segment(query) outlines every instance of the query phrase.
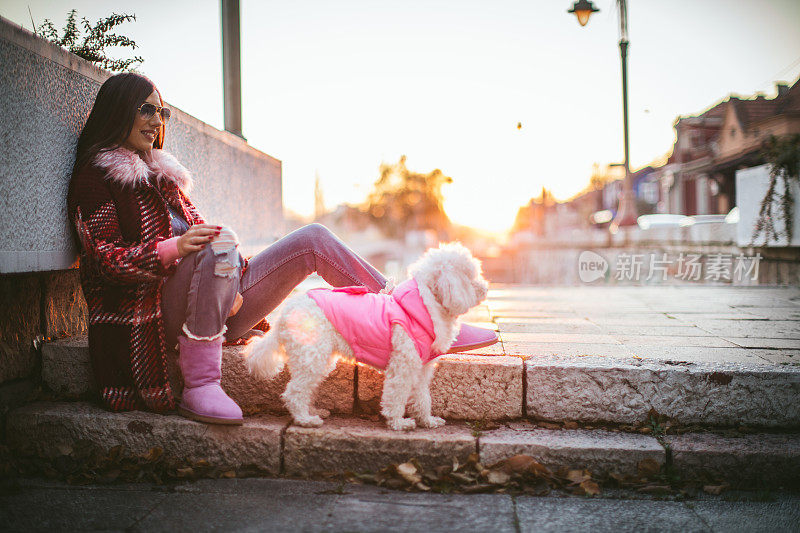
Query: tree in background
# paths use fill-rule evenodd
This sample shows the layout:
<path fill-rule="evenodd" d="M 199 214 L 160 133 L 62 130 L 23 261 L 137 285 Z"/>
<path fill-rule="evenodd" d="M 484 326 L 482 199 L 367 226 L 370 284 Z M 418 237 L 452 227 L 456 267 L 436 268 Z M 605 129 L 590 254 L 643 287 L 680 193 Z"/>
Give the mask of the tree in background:
<path fill-rule="evenodd" d="M 543 187 L 539 197 L 531 199 L 528 204 L 519 208 L 511 232 L 530 231 L 537 235 L 542 236 L 545 234 L 545 219 L 548 213 L 556 203 L 554 196 L 550 191 Z"/>
<path fill-rule="evenodd" d="M 113 59 L 107 56 L 106 47 L 126 47 L 134 49 L 138 46 L 131 38 L 110 33 L 113 28 L 125 22 L 135 21 L 135 15 L 119 14 L 114 13 L 106 18 L 98 20 L 93 26 L 84 16 L 81 20 L 81 25 L 86 33 L 84 37 L 77 21 L 77 10 L 73 9 L 69 12 L 61 38 L 52 22 L 47 19 L 37 29 L 34 24 L 34 33 L 84 59 L 96 64 L 102 68 L 117 72 L 124 71 L 131 71 L 143 62 L 143 58 L 139 56 L 127 59 Z"/>
<path fill-rule="evenodd" d="M 795 200 L 792 195 L 792 181 L 800 180 L 800 134 L 795 134 L 782 137 L 771 136 L 765 141 L 762 152 L 765 160 L 769 165 L 770 181 L 765 195 L 761 202 L 759 212 L 751 238 L 750 245 L 754 245 L 757 238 L 763 233 L 765 245 L 772 239 L 777 242 L 783 234 L 787 237 L 787 247 L 791 243 L 793 236 L 792 232 L 793 228 Z M 784 231 L 778 231 L 775 226 L 775 220 L 783 220 Z M 782 180 L 782 192 L 778 192 L 777 187 Z M 773 206 L 777 203 L 779 208 L 777 212 L 773 212 Z"/>
<path fill-rule="evenodd" d="M 401 239 L 406 232 L 418 230 L 435 230 L 439 239 L 448 239 L 451 227 L 451 223 L 443 208 L 442 186 L 453 182 L 451 177 L 445 175 L 438 168 L 426 174 L 409 171 L 406 166 L 406 156 L 402 156 L 396 164 L 381 163 L 379 179 L 375 182 L 366 202 L 366 211 L 370 217 L 386 236 Z"/>

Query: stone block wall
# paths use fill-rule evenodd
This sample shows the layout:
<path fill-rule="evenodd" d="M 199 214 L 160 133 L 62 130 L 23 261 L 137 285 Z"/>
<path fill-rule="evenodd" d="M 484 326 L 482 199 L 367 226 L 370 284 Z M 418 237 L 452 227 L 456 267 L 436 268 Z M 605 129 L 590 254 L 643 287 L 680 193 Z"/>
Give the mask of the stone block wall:
<path fill-rule="evenodd" d="M 38 37 L 9 21 L 0 17 L 0 112 L 6 123 L 2 133 L 3 147 L 0 151 L 0 274 L 62 270 L 73 266 L 76 253 L 66 216 L 66 194 L 78 137 L 100 86 L 111 74 Z M 283 230 L 281 162 L 251 146 L 240 137 L 214 128 L 170 105 L 174 114 L 167 127 L 165 149 L 173 153 L 194 175 L 195 187 L 191 197 L 208 220 L 233 226 L 246 250 L 253 250 L 274 241 Z"/>
<path fill-rule="evenodd" d="M 0 275 L 0 366 L 0 435 L 4 435 L 4 422 L 6 413 L 11 409 L 29 401 L 40 384 L 41 368 L 40 350 L 42 343 L 52 339 L 85 334 L 87 330 L 87 306 L 80 287 L 78 269 L 62 271 L 13 274 Z"/>

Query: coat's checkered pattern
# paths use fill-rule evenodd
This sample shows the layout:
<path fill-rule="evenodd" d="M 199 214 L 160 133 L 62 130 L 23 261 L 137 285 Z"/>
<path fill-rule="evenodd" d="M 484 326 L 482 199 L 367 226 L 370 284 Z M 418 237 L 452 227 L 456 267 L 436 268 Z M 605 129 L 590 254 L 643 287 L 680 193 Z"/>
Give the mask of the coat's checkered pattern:
<path fill-rule="evenodd" d="M 174 399 L 167 376 L 165 339 L 161 308 L 161 288 L 166 276 L 172 272 L 175 265 L 164 267 L 157 254 L 157 242 L 173 236 L 166 201 L 192 224 L 203 223 L 203 219 L 179 186 L 186 186 L 191 181 L 188 172 L 166 153 L 156 150 L 146 161 L 123 147 L 100 155 L 90 164 L 76 172 L 71 181 L 68 199 L 68 208 L 81 245 L 80 264 L 81 281 L 89 309 L 89 344 L 95 378 L 103 401 L 111 410 L 127 410 L 145 407 L 155 411 L 174 409 Z"/>

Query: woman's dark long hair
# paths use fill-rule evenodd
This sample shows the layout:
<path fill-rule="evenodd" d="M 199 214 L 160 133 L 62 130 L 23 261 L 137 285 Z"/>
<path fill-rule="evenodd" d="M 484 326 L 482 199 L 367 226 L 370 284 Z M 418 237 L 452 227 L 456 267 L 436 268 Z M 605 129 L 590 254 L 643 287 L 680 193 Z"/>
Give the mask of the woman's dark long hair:
<path fill-rule="evenodd" d="M 96 97 L 95 102 L 79 137 L 73 174 L 95 158 L 99 152 L 114 149 L 121 145 L 129 135 L 134 123 L 138 107 L 147 99 L 154 90 L 158 92 L 154 84 L 147 78 L 141 75 L 132 73 L 121 73 L 108 78 L 102 85 Z M 165 129 L 162 124 L 152 147 L 159 149 L 163 147 Z M 159 93 L 160 106 L 163 101 Z"/>

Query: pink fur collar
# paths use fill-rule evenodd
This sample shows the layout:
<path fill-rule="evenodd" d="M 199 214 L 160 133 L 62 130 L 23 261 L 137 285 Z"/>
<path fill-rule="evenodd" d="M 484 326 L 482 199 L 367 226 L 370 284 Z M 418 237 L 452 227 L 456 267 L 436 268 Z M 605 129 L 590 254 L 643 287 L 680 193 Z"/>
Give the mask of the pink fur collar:
<path fill-rule="evenodd" d="M 112 150 L 98 153 L 93 163 L 106 170 L 110 179 L 124 186 L 135 187 L 145 183 L 152 174 L 158 181 L 167 180 L 172 182 L 185 192 L 189 192 L 193 184 L 192 176 L 186 168 L 178 162 L 176 158 L 164 150 L 154 149 L 140 157 L 138 153 L 121 147 Z"/>

